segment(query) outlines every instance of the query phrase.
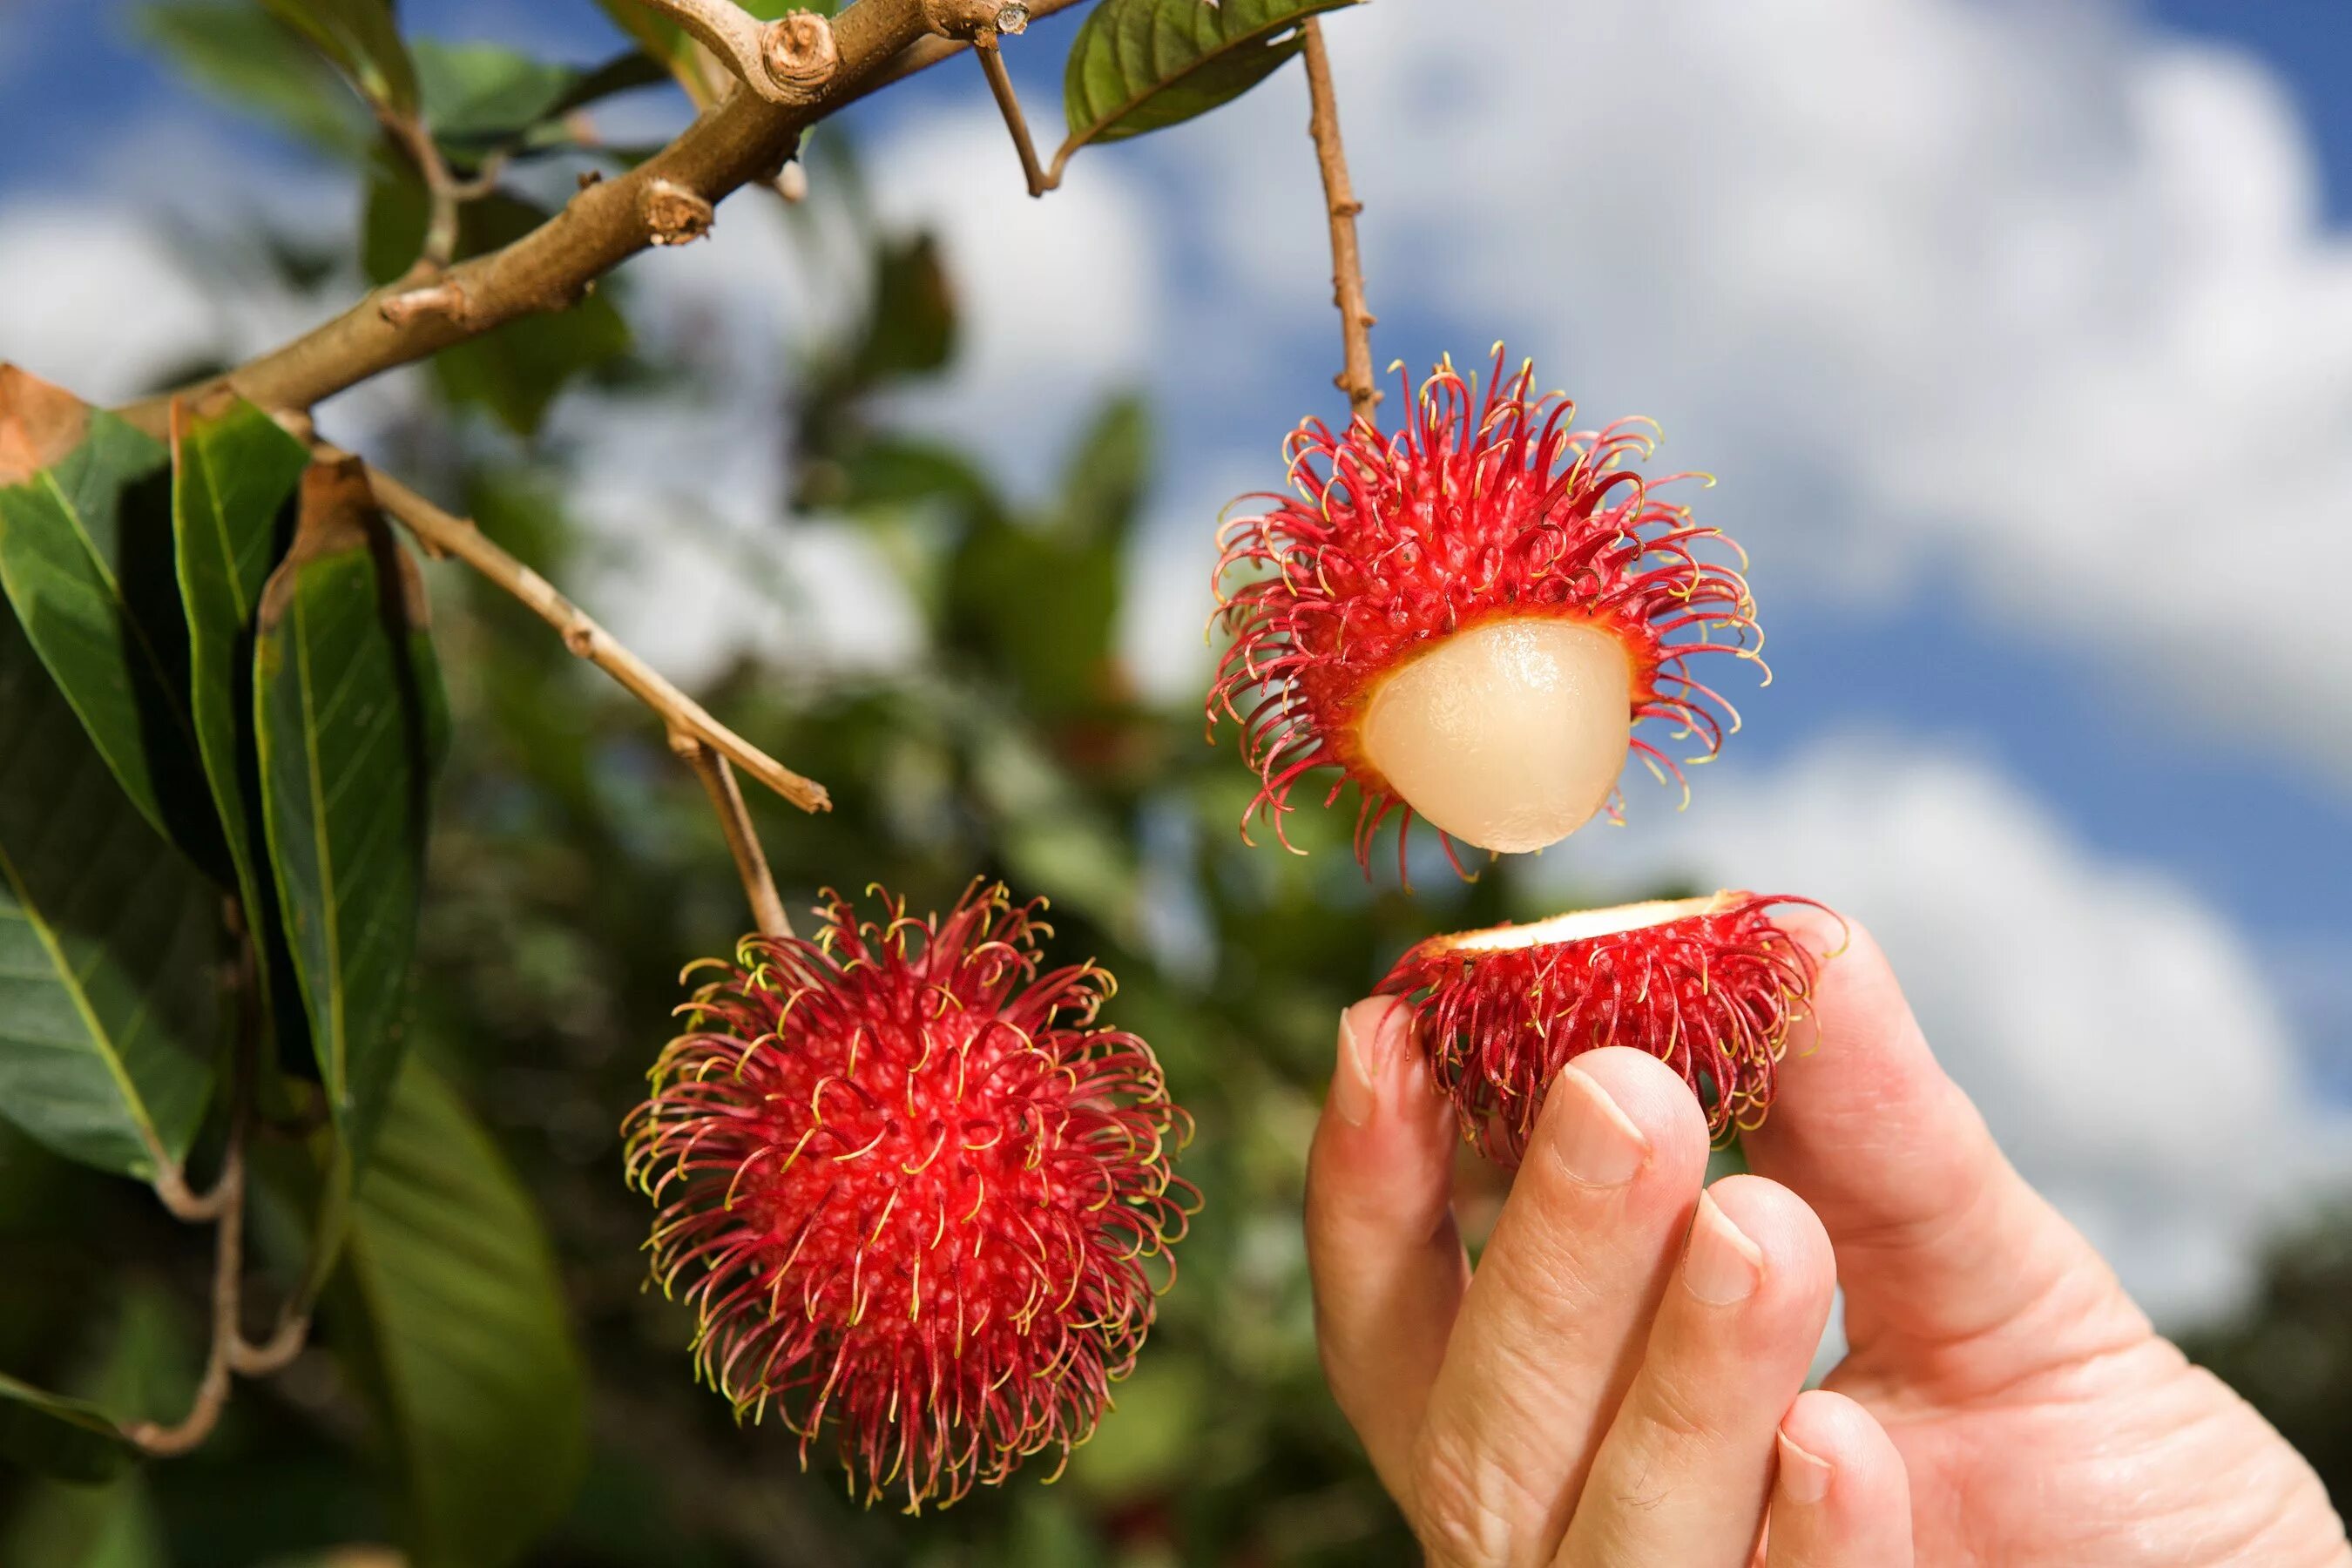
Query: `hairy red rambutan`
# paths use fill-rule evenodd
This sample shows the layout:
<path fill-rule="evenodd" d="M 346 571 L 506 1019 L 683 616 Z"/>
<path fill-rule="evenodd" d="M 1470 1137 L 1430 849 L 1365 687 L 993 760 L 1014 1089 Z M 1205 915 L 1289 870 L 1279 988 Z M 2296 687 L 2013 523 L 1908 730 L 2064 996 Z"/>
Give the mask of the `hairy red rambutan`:
<path fill-rule="evenodd" d="M 1640 903 L 1427 939 L 1404 953 L 1376 990 L 1412 1000 L 1417 1035 L 1438 1086 L 1453 1101 L 1465 1135 L 1507 1165 L 1520 1161 L 1550 1080 L 1577 1055 L 1620 1045 L 1649 1052 L 1677 1071 L 1699 1097 L 1717 1142 L 1760 1124 L 1769 1109 L 1790 1026 L 1810 1008 L 1817 968 L 1815 955 L 1772 921 L 1772 908 L 1812 900 L 1720 891 L 1697 899 Z"/>
<path fill-rule="evenodd" d="M 1531 362 L 1507 379 L 1500 344 L 1486 396 L 1444 361 L 1423 384 L 1404 429 L 1384 436 L 1364 416 L 1336 435 L 1318 420 L 1306 421 L 1285 443 L 1294 496 L 1265 494 L 1270 509 L 1220 528 L 1219 614 L 1233 636 L 1207 701 L 1212 731 L 1220 713 L 1234 721 L 1261 787 L 1244 820 L 1264 813 L 1281 839 L 1293 784 L 1318 766 L 1341 769 L 1327 805 L 1353 779 L 1361 795 L 1354 847 L 1363 862 L 1381 823 L 1402 807 L 1399 851 L 1416 812 L 1452 839 L 1505 852 L 1539 848 L 1569 835 L 1613 797 L 1628 751 L 1661 777 L 1685 783 L 1677 760 L 1633 725 L 1655 719 L 1711 758 L 1738 716 L 1688 666 L 1704 653 L 1756 658 L 1761 641 L 1742 570 L 1701 559 L 1701 543 L 1721 536 L 1655 494 L 1680 474 L 1647 480 L 1625 464 L 1652 451 L 1646 420 L 1622 420 L 1595 430 L 1573 429 L 1574 405 L 1559 393 L 1534 397 Z M 1226 577 L 1253 568 L 1265 572 L 1226 595 Z"/>
<path fill-rule="evenodd" d="M 1191 1132 L 1144 1041 L 1093 1023 L 1112 979 L 1089 963 L 1040 973 L 1041 902 L 1016 906 L 1001 885 L 976 882 L 944 917 L 919 919 L 881 893 L 885 919 L 861 922 L 850 903 L 829 891 L 814 939 L 750 937 L 681 1009 L 689 1024 L 651 1069 L 652 1093 L 626 1124 L 630 1179 L 661 1206 L 649 1246 L 665 1292 L 679 1285 L 698 1313 L 697 1373 L 756 1420 L 772 1403 L 801 1440 L 802 1462 L 829 1415 L 852 1483 L 869 1501 L 903 1489 L 908 1511 L 1003 1479 L 1024 1457 L 1086 1438 L 1145 1338 L 1196 1194 L 1170 1171 L 1171 1154 Z"/>

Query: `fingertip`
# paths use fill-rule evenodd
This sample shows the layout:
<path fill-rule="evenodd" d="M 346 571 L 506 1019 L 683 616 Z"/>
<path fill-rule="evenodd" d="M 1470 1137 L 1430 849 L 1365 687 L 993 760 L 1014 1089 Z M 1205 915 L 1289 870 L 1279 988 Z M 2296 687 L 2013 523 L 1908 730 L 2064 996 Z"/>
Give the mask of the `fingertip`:
<path fill-rule="evenodd" d="M 1825 1568 L 1833 1564 L 1904 1565 L 1912 1561 L 1908 1481 L 1899 1452 L 1881 1425 L 1857 1403 L 1840 1394 L 1815 1388 L 1798 1396 L 1780 1424 L 1768 1551 L 1769 1568 Z"/>
<path fill-rule="evenodd" d="M 1778 1294 L 1793 1300 L 1817 1304 L 1824 1315 L 1836 1281 L 1834 1255 L 1827 1231 L 1811 1206 L 1793 1192 L 1777 1182 L 1751 1174 L 1736 1174 L 1716 1182 L 1706 1194 L 1737 1228 L 1757 1245 L 1763 1256 L 1767 1276 Z"/>
<path fill-rule="evenodd" d="M 1555 1079 L 1538 1121 L 1538 1136 L 1557 1139 L 1565 1131 L 1579 1096 L 1559 1094 L 1559 1083 L 1576 1074 L 1599 1093 L 1605 1103 L 1638 1132 L 1660 1173 L 1695 1181 L 1704 1173 L 1708 1145 L 1706 1118 L 1695 1094 L 1678 1074 L 1650 1053 L 1631 1047 L 1611 1047 L 1580 1053 Z"/>

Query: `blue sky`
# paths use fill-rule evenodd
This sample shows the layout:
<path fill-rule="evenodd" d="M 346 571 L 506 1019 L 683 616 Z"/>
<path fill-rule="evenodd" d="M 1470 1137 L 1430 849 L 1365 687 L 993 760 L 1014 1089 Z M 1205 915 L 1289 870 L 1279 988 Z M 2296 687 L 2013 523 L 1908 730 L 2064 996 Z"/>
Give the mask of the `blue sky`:
<path fill-rule="evenodd" d="M 1764 9 L 1712 0 L 1381 0 L 1329 24 L 1366 223 L 1378 360 L 1477 357 L 1499 332 L 1595 412 L 1659 415 L 1668 461 L 1723 477 L 1703 507 L 1752 548 L 1777 682 L 1741 699 L 1751 723 L 1676 824 L 1664 799 L 1631 786 L 1632 826 L 1608 847 L 1555 850 L 1571 868 L 1678 854 L 1727 881 L 1774 866 L 1766 811 L 1832 761 L 1853 776 L 1844 816 L 1811 814 L 1818 861 L 1852 860 L 1848 898 L 1876 897 L 1950 1034 L 2013 1042 L 1951 1052 L 2031 1174 L 2071 1190 L 2105 1241 L 2183 1227 L 2193 1193 L 2135 1221 L 2126 1189 L 2160 1192 L 2169 1168 L 2204 1180 L 2190 1129 L 2152 1156 L 2100 1121 L 2096 1085 L 2142 1070 L 2135 1042 L 2168 1016 L 2095 1005 L 2102 985 L 2155 996 L 2174 937 L 2222 944 L 2226 961 L 2168 1006 L 2193 1046 L 2242 1056 L 2275 1107 L 2304 1092 L 2264 1065 L 2275 1047 L 2340 1101 L 2352 1099 L 2352 661 L 2330 588 L 2351 523 L 2352 333 L 2352 11 L 2338 0 L 1798 0 Z M 937 71 L 857 110 L 884 210 L 943 226 L 978 320 L 970 383 L 927 412 L 978 433 L 1006 405 L 1033 411 L 998 459 L 1033 477 L 1103 390 L 1140 383 L 1168 419 L 1141 648 L 1171 692 L 1195 689 L 1208 521 L 1225 497 L 1278 481 L 1276 443 L 1302 412 L 1332 413 L 1335 335 L 1296 82 L 1282 79 L 1209 123 L 1079 156 L 1065 191 L 1028 204 L 972 71 Z M 40 284 L 7 271 L 8 245 L 51 228 L 262 181 L 270 211 L 336 224 L 356 201 L 231 114 L 191 94 L 135 44 L 130 6 L 16 0 L 0 14 L 0 356 L 38 326 Z M 2014 924 L 2017 963 L 2080 943 L 2071 997 L 1937 974 L 1937 876 L 1967 885 L 1971 865 L 2057 868 L 2044 903 L 1986 885 L 1956 931 Z M 793 320 L 793 280 L 736 203 L 710 245 L 631 264 L 654 304 L 696 292 Z M 588 0 L 407 0 L 412 29 L 600 58 L 617 40 Z M 1452 54 L 1414 31 L 1479 4 L 1519 18 L 1528 64 Z M 1054 122 L 1068 18 L 1051 19 L 1007 50 L 1035 121 Z M 2079 1052 L 2087 1107 L 2074 1122 L 2037 1121 L 2039 1100 L 2067 1090 L 2026 1058 Z M 2144 1289 L 2207 1265 L 2149 1257 Z M 600 484 L 626 482 L 630 447 L 615 445 Z M 2195 1083 L 2148 1118 L 2193 1117 Z M 1943 859 L 1920 837 L 1983 835 Z M 660 122 L 659 95 L 627 111 Z"/>

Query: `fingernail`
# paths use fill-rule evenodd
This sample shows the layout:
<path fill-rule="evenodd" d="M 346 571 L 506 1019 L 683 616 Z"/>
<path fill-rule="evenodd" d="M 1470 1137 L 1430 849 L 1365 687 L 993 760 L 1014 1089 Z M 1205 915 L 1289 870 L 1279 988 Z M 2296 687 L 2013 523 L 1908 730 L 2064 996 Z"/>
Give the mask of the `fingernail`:
<path fill-rule="evenodd" d="M 1832 1467 L 1827 1462 L 1800 1447 L 1782 1432 L 1778 1435 L 1779 1460 L 1779 1487 L 1790 1500 L 1802 1504 L 1818 1503 L 1825 1495 L 1832 1476 Z"/>
<path fill-rule="evenodd" d="M 1733 1225 L 1709 1194 L 1701 1194 L 1685 1259 L 1684 1277 L 1688 1290 L 1701 1301 L 1717 1306 L 1731 1305 L 1752 1295 L 1760 1280 L 1763 1258 L 1759 1248 Z"/>
<path fill-rule="evenodd" d="M 1646 1157 L 1649 1146 L 1641 1131 L 1593 1078 L 1572 1067 L 1562 1072 L 1551 1093 L 1573 1097 L 1558 1122 L 1557 1147 L 1561 1161 L 1572 1177 L 1589 1185 L 1612 1188 L 1630 1182 Z"/>
<path fill-rule="evenodd" d="M 1360 1036 L 1352 1024 L 1352 1008 L 1343 1010 L 1339 1017 L 1338 1057 L 1330 1090 L 1331 1108 L 1348 1125 L 1360 1127 L 1366 1124 L 1378 1102 L 1377 1079 L 1388 1029 L 1375 1029 L 1368 1039 Z"/>

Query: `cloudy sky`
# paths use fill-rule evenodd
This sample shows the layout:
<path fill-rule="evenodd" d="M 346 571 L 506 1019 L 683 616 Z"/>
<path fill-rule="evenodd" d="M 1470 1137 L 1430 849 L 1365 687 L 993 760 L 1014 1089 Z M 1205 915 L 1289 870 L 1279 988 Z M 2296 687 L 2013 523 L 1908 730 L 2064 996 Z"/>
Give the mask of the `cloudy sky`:
<path fill-rule="evenodd" d="M 2021 1163 L 2109 1248 L 2150 1305 L 2177 1321 L 2228 1300 L 2260 1224 L 2346 1169 L 2352 1068 L 2352 12 L 2326 0 L 1380 0 L 1328 26 L 1363 218 L 1379 362 L 1482 357 L 1498 337 L 1594 416 L 1655 416 L 1669 463 L 1718 475 L 1703 510 L 1751 551 L 1777 677 L 1686 812 L 1637 781 L 1624 831 L 1593 829 L 1545 867 L 1580 887 L 1674 874 L 1823 895 L 1873 924 L 1905 971 L 1932 1035 Z M 1202 686 L 1211 520 L 1234 494 L 1279 482 L 1278 437 L 1301 414 L 1341 412 L 1319 199 L 1295 72 L 1208 121 L 1076 158 L 1065 190 L 1031 203 L 976 72 L 950 69 L 857 110 L 882 210 L 943 233 L 971 324 L 965 374 L 911 416 L 953 428 L 1030 483 L 1051 469 L 1075 420 L 1108 390 L 1142 387 L 1168 432 L 1128 647 L 1152 689 L 1187 697 Z M 356 210 L 352 190 L 181 89 L 136 47 L 129 7 L 18 0 L 0 12 L 0 354 L 101 396 L 221 345 L 260 346 L 326 311 L 331 300 L 258 295 L 226 307 L 188 280 L 188 234 L 230 235 L 251 214 L 338 233 Z M 769 344 L 824 316 L 831 285 L 782 242 L 767 208 L 734 203 L 709 244 L 632 263 L 646 336 L 698 356 L 704 393 L 692 407 L 569 403 L 559 418 L 596 454 L 581 489 L 601 516 L 667 541 L 609 619 L 688 673 L 735 637 L 885 663 L 912 650 L 905 616 L 817 593 L 784 619 L 740 554 L 776 537 L 781 486 L 759 395 L 782 373 Z M 587 0 L 408 0 L 412 28 L 599 59 L 614 40 Z M 856 580 L 860 542 L 814 522 L 774 555 L 788 580 Z M 1008 47 L 1034 120 L 1053 121 L 1066 17 Z M 362 433 L 397 385 L 335 410 Z M 652 128 L 672 112 L 652 98 L 614 112 Z"/>

